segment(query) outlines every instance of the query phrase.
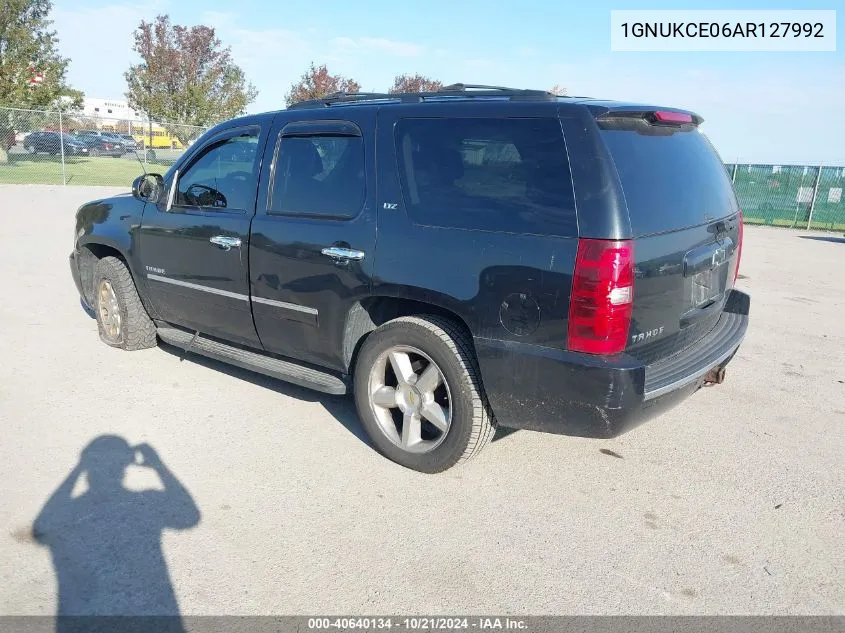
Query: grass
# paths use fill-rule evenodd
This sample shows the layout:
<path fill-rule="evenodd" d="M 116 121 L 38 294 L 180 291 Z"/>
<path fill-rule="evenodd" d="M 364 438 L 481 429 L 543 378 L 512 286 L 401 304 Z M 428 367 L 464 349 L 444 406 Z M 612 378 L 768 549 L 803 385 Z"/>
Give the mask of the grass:
<path fill-rule="evenodd" d="M 93 185 L 130 187 L 133 180 L 144 172 L 139 161 L 123 158 L 101 157 L 92 158 L 85 157 L 65 157 L 65 177 L 68 185 Z M 0 165 L 0 184 L 42 184 L 63 185 L 62 163 L 60 157 L 45 155 L 9 154 L 9 164 Z M 146 171 L 163 173 L 170 165 L 165 163 L 149 163 Z"/>

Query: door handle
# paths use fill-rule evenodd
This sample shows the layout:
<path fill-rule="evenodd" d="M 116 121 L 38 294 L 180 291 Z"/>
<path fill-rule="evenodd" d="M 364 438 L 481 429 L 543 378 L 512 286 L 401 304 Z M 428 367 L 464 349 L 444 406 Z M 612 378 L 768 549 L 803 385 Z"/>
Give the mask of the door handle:
<path fill-rule="evenodd" d="M 334 246 L 322 248 L 322 254 L 330 257 L 338 261 L 359 261 L 365 258 L 365 252 L 358 250 Z"/>
<path fill-rule="evenodd" d="M 209 239 L 210 243 L 214 244 L 227 251 L 234 247 L 238 249 L 241 245 L 241 239 L 237 237 L 223 236 L 214 236 Z"/>

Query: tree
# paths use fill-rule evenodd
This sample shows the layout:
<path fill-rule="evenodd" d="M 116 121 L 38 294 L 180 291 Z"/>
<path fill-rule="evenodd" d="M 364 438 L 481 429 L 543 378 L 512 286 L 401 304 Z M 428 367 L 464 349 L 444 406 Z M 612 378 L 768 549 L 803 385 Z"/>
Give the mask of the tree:
<path fill-rule="evenodd" d="M 64 130 L 68 132 L 74 132 L 84 130 L 93 130 L 99 127 L 96 119 L 89 117 L 78 115 L 72 115 L 65 120 L 64 125 Z"/>
<path fill-rule="evenodd" d="M 548 91 L 552 94 L 558 96 L 567 96 L 567 89 L 560 84 L 556 84 Z"/>
<path fill-rule="evenodd" d="M 285 96 L 286 105 L 289 106 L 302 101 L 321 98 L 334 93 L 359 93 L 360 85 L 355 81 L 340 75 L 330 75 L 325 64 L 317 67 L 312 61 L 308 70 L 301 76 L 299 81 L 291 85 L 290 91 Z"/>
<path fill-rule="evenodd" d="M 442 82 L 434 80 L 419 74 L 409 75 L 411 74 L 405 74 L 396 76 L 392 87 L 390 88 L 389 93 L 406 93 L 429 92 L 435 92 L 442 88 Z"/>
<path fill-rule="evenodd" d="M 51 0 L 2 0 L 0 7 L 0 105 L 24 109 L 54 108 L 61 107 L 65 109 L 79 107 L 82 102 L 82 93 L 69 87 L 65 79 L 70 60 L 58 55 L 56 31 L 49 30 L 52 22 L 48 17 L 52 8 Z M 0 109 L 0 165 L 8 162 L 7 151 L 10 138 L 14 138 L 14 128 L 21 126 L 18 118 L 25 115 Z M 39 79 L 37 83 L 30 82 L 35 78 Z"/>
<path fill-rule="evenodd" d="M 147 115 L 148 119 L 161 121 L 170 134 L 186 145 L 198 133 L 185 125 L 202 127 L 243 114 L 246 108 L 257 96 L 256 88 L 246 80 L 243 70 L 233 62 L 230 47 L 224 47 L 211 26 L 199 25 L 190 27 L 170 24 L 169 15 L 160 15 L 152 22 L 142 21 L 134 33 L 135 41 L 133 49 L 141 58 L 141 62 L 131 66 L 125 75 L 128 86 L 126 96 L 130 107 Z"/>

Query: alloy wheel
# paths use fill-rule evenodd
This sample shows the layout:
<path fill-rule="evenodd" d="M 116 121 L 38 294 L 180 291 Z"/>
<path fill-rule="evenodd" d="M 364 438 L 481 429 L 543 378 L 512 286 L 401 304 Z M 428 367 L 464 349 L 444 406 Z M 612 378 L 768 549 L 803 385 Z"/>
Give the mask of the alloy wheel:
<path fill-rule="evenodd" d="M 406 346 L 394 346 L 381 353 L 370 371 L 368 383 L 369 403 L 380 429 L 391 442 L 403 450 L 414 453 L 425 453 L 433 450 L 445 440 L 451 425 L 453 411 L 451 394 L 443 372 L 429 356 L 417 348 Z"/>
<path fill-rule="evenodd" d="M 106 278 L 100 281 L 98 288 L 98 311 L 103 329 L 110 340 L 115 341 L 119 339 L 121 331 L 122 319 L 120 309 L 117 298 L 111 283 Z"/>

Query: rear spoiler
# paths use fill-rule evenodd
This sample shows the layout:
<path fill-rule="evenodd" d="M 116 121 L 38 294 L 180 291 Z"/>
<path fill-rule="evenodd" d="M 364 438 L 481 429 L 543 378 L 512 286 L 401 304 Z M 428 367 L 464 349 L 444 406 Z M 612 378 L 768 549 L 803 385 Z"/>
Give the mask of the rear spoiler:
<path fill-rule="evenodd" d="M 594 113 L 596 120 L 600 125 L 615 128 L 632 124 L 636 127 L 638 123 L 652 126 L 682 128 L 696 127 L 704 121 L 700 115 L 685 110 L 660 108 L 626 107 L 627 108 L 610 109 Z"/>

